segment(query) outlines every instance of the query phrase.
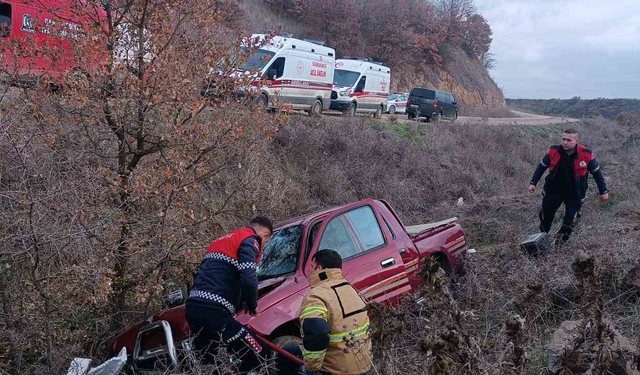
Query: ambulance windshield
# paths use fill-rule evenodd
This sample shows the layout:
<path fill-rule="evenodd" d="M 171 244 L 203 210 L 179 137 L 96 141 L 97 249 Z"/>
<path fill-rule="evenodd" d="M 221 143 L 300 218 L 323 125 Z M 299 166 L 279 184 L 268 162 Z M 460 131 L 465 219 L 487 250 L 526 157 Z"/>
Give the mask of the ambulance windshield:
<path fill-rule="evenodd" d="M 267 64 L 272 58 L 276 54 L 267 50 L 259 49 L 256 53 L 249 58 L 240 68 L 241 70 L 250 71 L 261 71 Z"/>
<path fill-rule="evenodd" d="M 336 69 L 334 73 L 334 80 L 333 84 L 338 86 L 349 87 L 355 85 L 356 81 L 360 75 L 360 73 L 341 69 Z"/>

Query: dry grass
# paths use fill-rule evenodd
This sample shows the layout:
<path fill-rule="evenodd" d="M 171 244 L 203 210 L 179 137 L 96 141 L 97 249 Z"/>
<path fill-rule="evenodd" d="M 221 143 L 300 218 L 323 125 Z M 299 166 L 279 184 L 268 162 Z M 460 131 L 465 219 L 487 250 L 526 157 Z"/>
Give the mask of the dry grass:
<path fill-rule="evenodd" d="M 579 316 L 581 306 L 579 288 L 571 273 L 570 264 L 579 249 L 595 257 L 602 285 L 605 311 L 624 336 L 636 339 L 640 330 L 638 294 L 625 284 L 624 275 L 638 263 L 640 232 L 632 229 L 640 223 L 640 159 L 638 142 L 629 142 L 636 129 L 598 118 L 575 124 L 581 134 L 581 141 L 594 150 L 602 165 L 612 193 L 609 203 L 596 203 L 593 182 L 581 221 L 569 243 L 542 258 L 530 259 L 517 248 L 520 241 L 537 230 L 537 211 L 542 197 L 525 192 L 532 172 L 549 145 L 558 141 L 562 126 L 525 126 L 497 127 L 457 124 L 391 124 L 384 126 L 363 118 L 324 117 L 319 119 L 291 116 L 270 141 L 254 140 L 251 156 L 234 158 L 218 178 L 197 185 L 181 200 L 171 224 L 187 244 L 173 251 L 171 267 L 176 282 L 196 266 L 199 255 L 212 237 L 244 223 L 255 211 L 279 219 L 368 197 L 387 199 L 408 225 L 458 216 L 473 247 L 479 251 L 468 260 L 465 276 L 456 281 L 453 291 L 454 301 L 440 299 L 438 292 L 426 295 L 451 308 L 438 312 L 418 309 L 410 302 L 395 310 L 385 309 L 373 326 L 395 330 L 383 335 L 374 330 L 376 351 L 375 364 L 380 374 L 423 373 L 469 373 L 459 362 L 469 360 L 479 369 L 503 370 L 495 364 L 508 357 L 504 322 L 516 313 L 525 319 L 521 344 L 528 354 L 527 373 L 535 374 L 546 364 L 546 347 L 552 334 L 562 321 Z M 50 373 L 68 366 L 70 356 L 100 356 L 101 345 L 114 333 L 105 330 L 110 319 L 107 306 L 95 302 L 82 311 L 56 310 L 52 318 L 54 364 L 44 367 L 41 352 L 43 345 L 40 317 L 32 315 L 20 317 L 21 331 L 0 325 L 0 340 L 24 349 L 19 359 L 26 373 Z M 55 218 L 60 209 L 99 213 L 110 201 L 95 203 L 84 191 L 90 186 L 95 197 L 110 193 L 88 170 L 93 167 L 93 158 L 76 158 L 78 164 L 71 166 L 55 157 L 84 154 L 72 147 L 58 148 L 29 143 L 25 159 L 36 172 L 46 168 L 53 177 L 64 172 L 65 180 L 50 181 L 52 201 L 64 203 L 70 207 L 38 206 L 38 217 Z M 213 111 L 202 120 L 209 124 L 232 123 L 234 127 L 246 122 L 274 125 L 275 117 L 245 112 L 240 116 L 230 107 Z M 0 179 L 3 197 L 2 223 L 18 225 L 24 219 L 22 210 L 11 212 L 8 197 L 12 193 L 13 175 L 21 169 L 7 162 Z M 134 320 L 160 306 L 161 293 L 135 289 L 141 302 L 131 301 L 121 320 Z M 158 213 L 154 199 L 139 195 L 140 216 L 140 232 L 158 225 L 149 218 Z M 462 339 L 465 343 L 453 345 L 461 351 L 448 355 L 454 342 L 446 341 L 441 356 L 426 356 L 435 344 L 432 327 L 437 326 L 453 340 Z M 94 260 L 96 246 L 80 236 L 69 256 L 81 262 Z M 16 299 L 24 297 L 20 292 L 22 272 L 17 265 L 0 279 Z M 211 217 L 195 209 L 196 218 L 209 218 L 205 223 L 190 218 L 192 207 L 224 207 L 223 212 Z M 109 238 L 110 223 L 92 228 L 91 238 Z M 65 224 L 50 220 L 44 229 L 53 234 Z M 67 272 L 66 284 L 81 283 L 75 273 Z M 58 299 L 71 299 L 75 292 L 60 289 Z M 11 156 L 11 144 L 4 139 L 0 151 Z M 5 361 L 12 355 L 0 344 L 0 360 Z M 152 254 L 158 246 L 148 242 L 144 254 Z M 260 128 L 245 126 L 245 131 L 258 134 Z M 36 155 L 47 158 L 47 164 L 38 165 Z M 465 198 L 463 207 L 454 206 L 459 196 Z M 3 119 L 14 121 L 5 111 Z"/>
<path fill-rule="evenodd" d="M 596 117 L 600 116 L 615 120 L 621 113 L 628 112 L 636 113 L 640 112 L 640 99 L 608 99 L 604 98 L 590 99 L 582 99 L 579 97 L 574 97 L 570 99 L 506 99 L 507 105 L 513 108 L 540 114 L 559 115 L 575 118 Z"/>
<path fill-rule="evenodd" d="M 523 344 L 529 356 L 528 374 L 538 373 L 546 363 L 546 347 L 553 332 L 562 321 L 579 316 L 581 306 L 577 283 L 572 276 L 570 265 L 579 249 L 595 257 L 603 286 L 605 310 L 624 336 L 636 338 L 640 329 L 638 294 L 625 284 L 624 276 L 639 261 L 640 231 L 632 230 L 640 221 L 640 175 L 638 154 L 623 145 L 633 132 L 601 118 L 577 124 L 582 142 L 592 148 L 602 164 L 611 192 L 611 200 L 605 204 L 595 202 L 597 195 L 593 181 L 581 220 L 569 242 L 542 258 L 530 259 L 519 248 L 519 244 L 527 235 L 538 232 L 537 213 L 542 197 L 526 193 L 526 187 L 536 165 L 550 144 L 557 142 L 562 126 L 494 127 L 450 124 L 432 125 L 416 125 L 412 128 L 371 128 L 366 121 L 334 118 L 328 121 L 296 119 L 275 138 L 274 151 L 279 165 L 291 179 L 297 190 L 306 192 L 290 210 L 301 212 L 369 197 L 388 199 L 408 225 L 457 215 L 460 219 L 473 247 L 479 250 L 468 262 L 466 276 L 458 281 L 455 292 L 459 311 L 467 312 L 464 319 L 465 332 L 474 340 L 474 352 L 479 362 L 489 366 L 495 363 L 503 352 L 505 344 L 504 322 L 516 313 L 525 319 Z M 386 374 L 410 373 L 429 366 L 418 344 L 435 324 L 453 324 L 456 319 L 444 317 L 442 322 L 433 322 L 429 316 L 406 321 L 407 306 L 387 312 L 380 324 L 398 331 L 393 338 L 380 336 L 376 344 L 381 352 L 393 353 L 394 362 L 388 363 L 389 355 L 376 357 L 379 371 Z M 457 197 L 463 197 L 466 203 L 461 207 L 453 206 Z M 449 373 L 466 373 L 463 369 Z"/>
<path fill-rule="evenodd" d="M 519 116 L 511 111 L 506 107 L 494 107 L 486 108 L 468 105 L 462 104 L 459 107 L 459 115 L 468 117 L 489 118 L 518 118 Z"/>

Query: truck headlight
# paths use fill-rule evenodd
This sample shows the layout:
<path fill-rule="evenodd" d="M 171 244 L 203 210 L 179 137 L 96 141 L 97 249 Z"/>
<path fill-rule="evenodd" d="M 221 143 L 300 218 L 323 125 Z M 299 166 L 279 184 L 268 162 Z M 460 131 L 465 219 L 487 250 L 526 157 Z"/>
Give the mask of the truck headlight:
<path fill-rule="evenodd" d="M 350 90 L 342 90 L 344 91 L 340 91 L 339 94 L 341 96 L 348 96 L 350 94 Z"/>

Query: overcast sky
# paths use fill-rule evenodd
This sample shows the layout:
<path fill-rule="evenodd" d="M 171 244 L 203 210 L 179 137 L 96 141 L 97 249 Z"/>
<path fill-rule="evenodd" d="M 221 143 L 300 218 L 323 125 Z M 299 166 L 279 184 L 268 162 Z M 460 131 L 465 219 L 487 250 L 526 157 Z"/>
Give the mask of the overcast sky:
<path fill-rule="evenodd" d="M 496 54 L 497 66 L 490 73 L 508 98 L 569 98 L 580 95 L 583 99 L 600 97 L 613 98 L 640 98 L 640 0 L 475 0 L 478 11 L 487 19 L 493 30 L 492 52 Z"/>

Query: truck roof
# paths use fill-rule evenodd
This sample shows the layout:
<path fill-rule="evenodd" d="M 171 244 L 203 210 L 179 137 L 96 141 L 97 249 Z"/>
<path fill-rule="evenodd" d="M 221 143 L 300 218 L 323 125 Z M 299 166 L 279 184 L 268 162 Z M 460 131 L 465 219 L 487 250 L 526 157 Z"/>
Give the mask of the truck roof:
<path fill-rule="evenodd" d="M 273 36 L 262 48 L 271 51 L 276 52 L 283 49 L 294 49 L 312 53 L 316 53 L 321 55 L 335 57 L 335 49 L 328 47 L 309 41 L 283 36 Z M 268 37 L 264 34 L 252 34 L 250 38 L 253 40 L 263 41 Z"/>
<path fill-rule="evenodd" d="M 351 203 L 345 205 L 337 206 L 292 218 L 279 222 L 275 226 L 275 230 L 281 229 L 287 227 L 304 224 L 308 224 L 310 222 L 327 216 L 333 212 L 343 209 L 348 209 L 349 207 L 353 207 L 360 206 L 364 203 L 375 204 L 380 201 L 373 199 L 367 199 Z"/>
<path fill-rule="evenodd" d="M 340 69 L 358 72 L 361 72 L 369 70 L 379 71 L 385 73 L 390 73 L 390 69 L 383 65 L 376 63 L 359 59 L 337 59 L 335 63 L 335 68 Z"/>

